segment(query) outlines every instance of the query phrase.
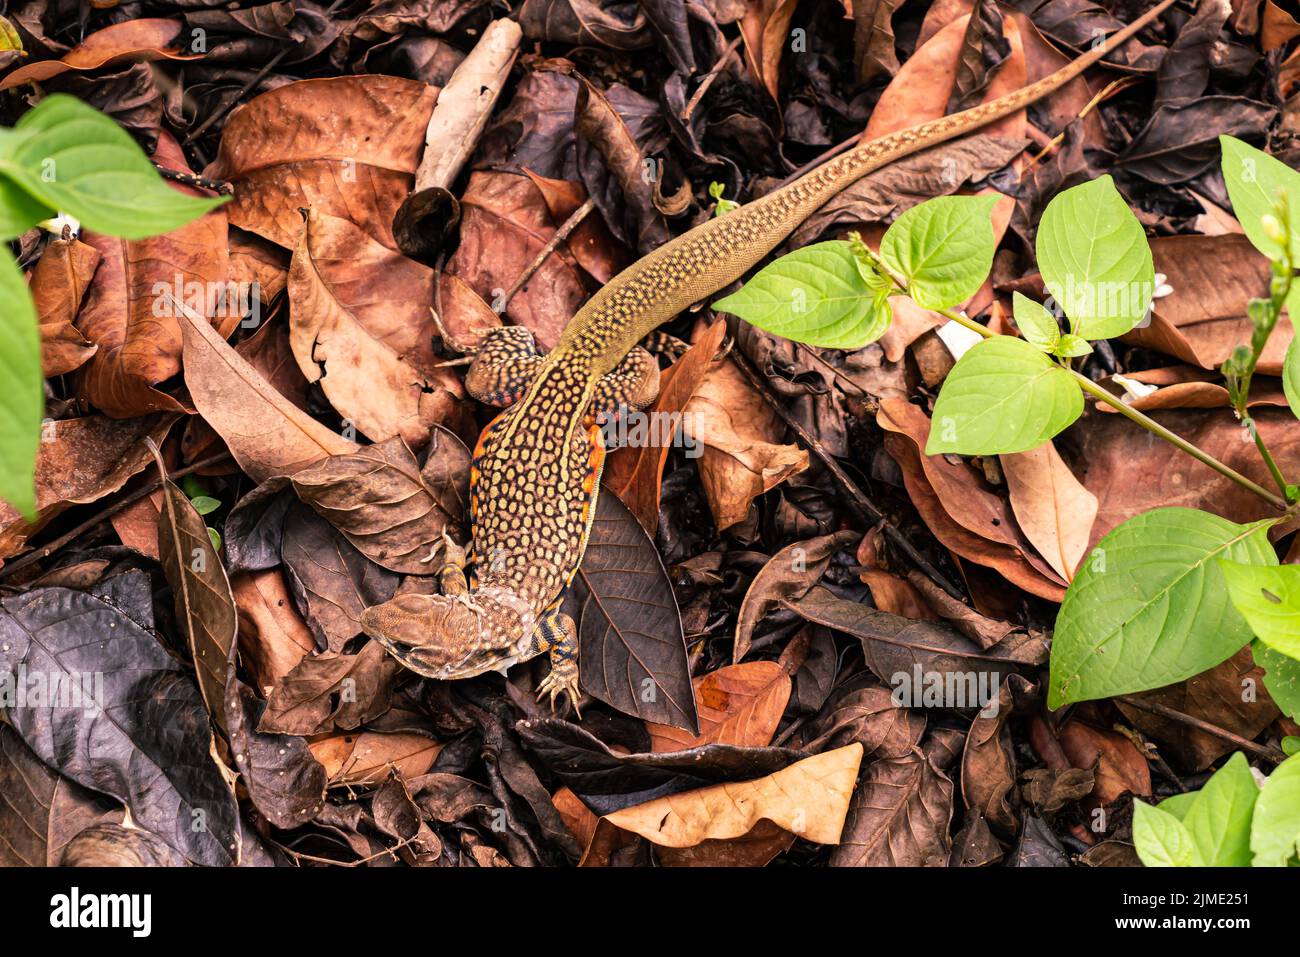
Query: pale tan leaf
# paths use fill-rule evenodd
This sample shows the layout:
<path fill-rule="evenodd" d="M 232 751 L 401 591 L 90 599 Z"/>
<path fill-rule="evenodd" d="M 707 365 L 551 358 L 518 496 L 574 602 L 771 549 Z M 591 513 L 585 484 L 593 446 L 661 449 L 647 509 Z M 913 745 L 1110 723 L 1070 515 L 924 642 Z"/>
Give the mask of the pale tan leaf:
<path fill-rule="evenodd" d="M 665 847 L 692 847 L 706 840 L 738 838 L 750 832 L 760 821 L 767 820 L 811 842 L 826 844 L 838 844 L 863 753 L 862 744 L 856 743 L 807 758 L 763 778 L 746 782 L 719 784 L 658 799 L 605 815 L 605 820 Z"/>
<path fill-rule="evenodd" d="M 1098 499 L 1080 483 L 1049 441 L 1032 451 L 1000 456 L 1009 491 L 1012 509 L 1022 531 L 1046 561 L 1067 580 L 1072 580 L 1076 568 L 1087 552 L 1092 528 L 1098 509 Z"/>

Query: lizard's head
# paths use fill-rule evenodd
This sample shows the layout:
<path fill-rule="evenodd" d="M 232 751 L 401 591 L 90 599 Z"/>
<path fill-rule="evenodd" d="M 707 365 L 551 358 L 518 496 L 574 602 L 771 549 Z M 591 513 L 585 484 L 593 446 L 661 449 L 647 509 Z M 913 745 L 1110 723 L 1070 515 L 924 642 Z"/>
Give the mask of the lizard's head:
<path fill-rule="evenodd" d="M 520 603 L 495 601 L 490 594 L 477 593 L 468 595 L 401 594 L 382 604 L 365 609 L 361 617 L 363 632 L 378 641 L 405 666 L 423 676 L 440 679 L 468 678 L 492 670 L 504 671 L 520 659 L 521 636 L 531 634 L 532 626 L 530 611 Z"/>

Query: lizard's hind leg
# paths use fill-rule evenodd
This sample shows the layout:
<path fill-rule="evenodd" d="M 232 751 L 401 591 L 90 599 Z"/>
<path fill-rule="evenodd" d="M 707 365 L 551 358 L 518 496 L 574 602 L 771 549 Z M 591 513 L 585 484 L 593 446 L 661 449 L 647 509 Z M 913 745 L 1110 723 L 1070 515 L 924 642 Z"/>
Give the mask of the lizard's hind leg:
<path fill-rule="evenodd" d="M 476 400 L 505 409 L 516 402 L 527 389 L 543 359 L 538 353 L 531 331 L 521 326 L 506 326 L 491 331 L 476 354 L 465 379 L 466 389 Z"/>
<path fill-rule="evenodd" d="M 614 369 L 603 375 L 597 384 L 589 412 L 597 423 L 603 423 L 624 409 L 641 410 L 653 403 L 658 396 L 660 381 L 660 371 L 656 359 L 643 348 L 637 347 L 631 350 Z"/>
<path fill-rule="evenodd" d="M 551 670 L 539 684 L 537 694 L 538 700 L 548 695 L 552 711 L 554 711 L 556 699 L 561 693 L 566 694 L 577 716 L 581 718 L 578 702 L 579 696 L 578 638 L 576 625 L 573 619 L 556 608 L 545 611 L 538 620 L 533 638 L 537 645 L 537 651 L 547 651 L 550 661 Z"/>

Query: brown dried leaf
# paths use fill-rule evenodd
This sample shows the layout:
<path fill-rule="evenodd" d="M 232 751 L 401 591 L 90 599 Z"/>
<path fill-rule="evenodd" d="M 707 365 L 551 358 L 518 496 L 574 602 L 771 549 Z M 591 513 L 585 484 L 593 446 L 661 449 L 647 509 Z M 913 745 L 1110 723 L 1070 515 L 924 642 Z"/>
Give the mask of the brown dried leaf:
<path fill-rule="evenodd" d="M 377 784 L 388 778 L 390 767 L 407 780 L 428 773 L 443 745 L 422 735 L 406 732 L 389 734 L 365 731 L 358 734 L 333 734 L 316 737 L 309 742 L 310 753 L 324 766 L 330 786 Z"/>
<path fill-rule="evenodd" d="M 1126 793 L 1148 799 L 1151 795 L 1150 769 L 1147 762 L 1131 739 L 1118 732 L 1098 729 L 1076 718 L 1072 718 L 1061 727 L 1058 734 L 1060 745 L 1075 768 L 1095 770 L 1095 784 L 1092 796 L 1100 806 L 1109 806 Z"/>
<path fill-rule="evenodd" d="M 943 772 L 918 749 L 906 757 L 875 761 L 866 768 L 854 794 L 845 824 L 843 840 L 830 857 L 831 866 L 883 867 L 890 866 L 947 866 L 951 851 L 951 841 L 948 831 L 952 815 L 953 785 Z"/>
<path fill-rule="evenodd" d="M 714 360 L 704 378 L 684 409 L 690 426 L 684 425 L 693 440 L 705 444 L 697 466 L 719 533 L 745 519 L 753 499 L 808 467 L 808 453 L 795 445 L 776 444 L 786 430 L 783 422 L 728 358 Z"/>
<path fill-rule="evenodd" d="M 243 664 L 264 696 L 307 655 L 313 653 L 317 647 L 314 637 L 294 605 L 282 570 L 278 567 L 235 575 L 231 579 L 231 588 L 237 607 L 239 623 L 239 643 Z"/>
<path fill-rule="evenodd" d="M 657 530 L 663 471 L 672 445 L 656 445 L 649 441 L 613 451 L 607 458 L 602 479 L 603 488 L 618 496 L 636 517 L 644 529 L 652 536 Z M 716 322 L 702 333 L 686 352 L 662 375 L 660 392 L 652 408 L 646 411 L 646 415 L 663 420 L 662 416 L 679 416 L 699 386 L 726 333 L 726 322 Z"/>
<path fill-rule="evenodd" d="M 355 547 L 373 561 L 393 571 L 415 574 L 431 574 L 436 570 L 429 561 L 439 549 L 445 532 L 459 524 L 459 501 L 441 502 L 423 481 L 418 463 L 401 437 L 395 437 L 345 455 L 333 456 L 294 474 L 291 480 L 297 495 L 344 534 Z M 448 432 L 443 441 L 457 441 Z"/>
<path fill-rule="evenodd" d="M 181 54 L 179 41 L 185 25 L 181 20 L 157 18 L 138 18 L 114 24 L 92 33 L 59 59 L 40 60 L 18 68 L 0 80 L 0 90 L 7 90 L 29 83 L 41 83 L 69 71 L 92 71 L 104 67 L 163 59 L 186 60 L 198 58 L 203 54 Z"/>
<path fill-rule="evenodd" d="M 1087 552 L 1092 526 L 1097 514 L 1097 498 L 1083 486 L 1061 458 L 1052 442 L 1048 441 L 1032 451 L 999 456 L 1007 483 L 1010 503 L 1020 528 L 1054 570 L 1068 581 L 1073 579 L 1074 571 Z"/>
<path fill-rule="evenodd" d="M 94 502 L 118 490 L 151 461 L 143 440 L 147 436 L 160 443 L 176 419 L 170 415 L 157 415 L 123 421 L 94 416 L 48 422 L 44 427 L 37 457 L 35 477 L 38 517 L 35 524 L 29 524 L 7 504 L 0 502 L 0 561 L 19 553 L 29 537 L 70 506 Z"/>
<path fill-rule="evenodd" d="M 423 447 L 440 411 L 439 393 L 453 387 L 459 392 L 459 381 L 445 369 L 435 382 L 403 357 L 383 334 L 398 331 L 389 327 L 386 310 L 371 312 L 366 289 L 332 284 L 329 273 L 316 263 L 316 250 L 330 250 L 331 243 L 317 244 L 313 238 L 320 229 L 335 235 L 347 229 L 312 209 L 293 255 L 288 283 L 291 312 L 290 344 L 303 374 L 309 382 L 319 382 L 334 408 L 376 443 L 400 435 L 411 447 Z M 360 316 L 353 312 L 349 301 L 339 298 L 339 291 L 355 296 L 368 307 Z M 362 259 L 374 262 L 375 244 L 362 248 Z M 336 279 L 346 279 L 333 264 L 329 264 Z M 384 317 L 375 329 L 366 323 Z M 364 241 L 359 231 L 355 238 Z"/>
<path fill-rule="evenodd" d="M 701 734 L 693 736 L 671 726 L 647 722 L 652 751 L 679 751 L 711 743 L 758 747 L 769 745 L 788 701 L 792 685 L 790 676 L 782 665 L 773 661 L 758 661 L 726 666 L 693 680 Z"/>
<path fill-rule="evenodd" d="M 229 658 L 236 641 L 238 626 L 236 609 L 226 573 L 203 520 L 185 494 L 167 477 L 160 453 L 151 446 L 162 480 L 163 504 L 158 530 L 159 559 L 173 594 L 177 619 L 185 631 L 203 700 L 216 724 L 225 731 L 225 701 Z"/>
<path fill-rule="evenodd" d="M 268 697 L 266 710 L 257 726 L 259 732 L 307 736 L 337 730 L 352 730 L 388 711 L 391 706 L 391 692 L 402 667 L 377 642 L 369 641 L 355 654 L 324 653 L 302 659 L 292 671 L 280 679 Z"/>
<path fill-rule="evenodd" d="M 746 593 L 738 612 L 733 653 L 733 662 L 740 662 L 749 651 L 753 632 L 760 620 L 782 601 L 801 597 L 821 579 L 834 555 L 858 539 L 858 533 L 850 529 L 788 545 L 772 556 L 755 577 Z"/>
<path fill-rule="evenodd" d="M 553 237 L 557 227 L 538 187 L 528 177 L 509 173 L 473 171 L 461 200 L 462 218 L 459 247 L 448 265 L 448 273 L 464 281 L 474 292 L 516 324 L 530 328 L 540 349 L 547 350 L 554 346 L 568 321 L 588 295 L 575 261 L 563 247 L 548 257 L 507 304 L 503 296 Z"/>
<path fill-rule="evenodd" d="M 328 456 L 353 452 L 359 447 L 311 418 L 283 396 L 245 359 L 236 353 L 211 327 L 189 309 L 182 312 L 181 326 L 184 335 L 185 381 L 195 405 L 202 416 L 222 438 L 241 467 L 256 483 L 278 476 L 288 476 Z"/>
<path fill-rule="evenodd" d="M 862 746 L 856 743 L 802 760 L 756 781 L 720 784 L 677 794 L 604 815 L 606 821 L 665 847 L 692 847 L 707 839 L 734 839 L 749 833 L 761 820 L 767 820 L 808 841 L 825 844 L 838 843 L 862 758 Z"/>
<path fill-rule="evenodd" d="M 42 372 L 47 378 L 68 373 L 80 367 L 95 353 L 97 346 L 86 340 L 73 324 L 101 257 L 98 249 L 74 239 L 67 240 L 56 238 L 49 242 L 33 270 L 31 280 L 31 293 L 38 312 L 42 344 Z"/>
<path fill-rule="evenodd" d="M 391 227 L 395 213 L 408 194 L 422 153 L 425 132 L 439 90 L 434 86 L 390 76 L 368 75 L 304 80 L 283 85 L 257 96 L 234 112 L 226 122 L 217 159 L 203 172 L 206 177 L 233 182 L 236 198 L 226 208 L 231 223 L 290 249 L 296 246 L 302 229 L 301 208 L 347 218 L 387 247 L 397 249 Z"/>

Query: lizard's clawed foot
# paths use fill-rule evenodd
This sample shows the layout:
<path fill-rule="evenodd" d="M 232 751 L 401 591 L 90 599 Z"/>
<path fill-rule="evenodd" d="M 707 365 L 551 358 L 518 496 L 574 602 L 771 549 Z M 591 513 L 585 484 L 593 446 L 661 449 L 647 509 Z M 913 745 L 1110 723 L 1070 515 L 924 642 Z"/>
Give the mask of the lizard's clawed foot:
<path fill-rule="evenodd" d="M 578 670 L 576 661 L 571 661 L 568 668 L 556 668 L 553 663 L 551 671 L 543 678 L 538 687 L 537 700 L 540 701 L 545 696 L 549 695 L 549 701 L 552 712 L 556 711 L 556 699 L 562 694 L 566 695 L 577 717 L 581 719 L 579 704 Z"/>

